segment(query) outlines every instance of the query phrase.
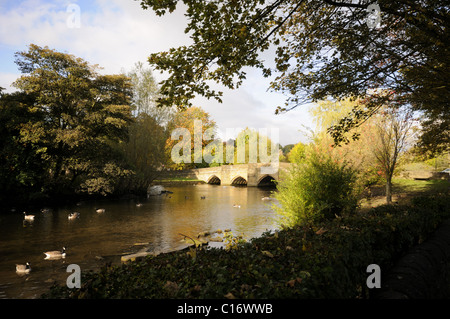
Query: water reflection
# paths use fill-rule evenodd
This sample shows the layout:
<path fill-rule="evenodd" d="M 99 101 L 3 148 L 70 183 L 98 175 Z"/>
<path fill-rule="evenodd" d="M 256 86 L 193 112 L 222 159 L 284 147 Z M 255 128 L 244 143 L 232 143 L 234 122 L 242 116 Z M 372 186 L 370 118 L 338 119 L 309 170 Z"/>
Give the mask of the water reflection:
<path fill-rule="evenodd" d="M 120 254 L 133 253 L 144 249 L 150 251 L 167 251 L 184 247 L 181 234 L 193 237 L 202 231 L 214 232 L 218 229 L 231 229 L 235 235 L 242 234 L 247 238 L 258 236 L 266 230 L 275 228 L 274 214 L 270 207 L 271 201 L 261 199 L 270 196 L 271 189 L 198 185 L 199 186 L 167 187 L 173 193 L 147 199 L 120 201 L 105 201 L 88 203 L 28 213 L 36 215 L 33 222 L 24 221 L 23 214 L 15 213 L 0 216 L 0 298 L 38 298 L 55 281 L 63 284 L 69 274 L 65 271 L 68 265 L 74 263 L 79 265 L 82 271 L 95 270 L 108 261 L 120 263 Z M 66 259 L 45 260 L 44 251 L 61 250 L 61 246 L 66 248 Z M 15 264 L 24 264 L 31 263 L 32 271 L 24 276 L 18 276 L 15 271 Z M 68 219 L 69 213 L 78 212 L 78 216 L 73 219 Z M 103 213 L 96 213 L 97 208 L 106 209 Z M 240 208 L 232 207 L 236 203 Z"/>

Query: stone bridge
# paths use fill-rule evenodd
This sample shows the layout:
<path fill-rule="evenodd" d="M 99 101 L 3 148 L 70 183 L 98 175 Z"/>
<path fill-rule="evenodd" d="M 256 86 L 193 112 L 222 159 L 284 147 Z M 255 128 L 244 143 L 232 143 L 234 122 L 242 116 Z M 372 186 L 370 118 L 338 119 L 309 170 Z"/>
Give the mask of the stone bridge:
<path fill-rule="evenodd" d="M 247 164 L 229 165 L 224 165 L 216 167 L 202 168 L 177 171 L 164 172 L 163 176 L 170 177 L 187 178 L 198 179 L 210 184 L 214 184 L 226 186 L 231 185 L 262 186 L 266 186 L 273 185 L 273 180 L 277 181 L 280 177 L 280 171 L 286 170 L 290 167 L 290 163 L 274 163 L 270 164 L 254 163 Z"/>

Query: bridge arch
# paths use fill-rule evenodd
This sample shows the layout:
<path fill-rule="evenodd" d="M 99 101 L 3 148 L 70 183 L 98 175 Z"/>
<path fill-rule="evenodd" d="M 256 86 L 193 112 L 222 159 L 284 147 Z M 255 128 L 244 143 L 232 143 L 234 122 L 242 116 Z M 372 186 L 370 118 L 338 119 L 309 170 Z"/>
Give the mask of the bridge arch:
<path fill-rule="evenodd" d="M 208 184 L 212 184 L 219 185 L 221 184 L 221 179 L 215 175 L 213 175 L 209 177 L 207 181 Z"/>
<path fill-rule="evenodd" d="M 258 181 L 257 184 L 258 187 L 274 187 L 276 186 L 275 181 L 276 179 L 272 176 L 267 174 L 262 176 L 261 176 Z"/>
<path fill-rule="evenodd" d="M 241 176 L 236 176 L 238 177 L 234 177 L 231 181 L 231 185 L 244 186 L 248 185 L 247 184 L 247 180 Z"/>

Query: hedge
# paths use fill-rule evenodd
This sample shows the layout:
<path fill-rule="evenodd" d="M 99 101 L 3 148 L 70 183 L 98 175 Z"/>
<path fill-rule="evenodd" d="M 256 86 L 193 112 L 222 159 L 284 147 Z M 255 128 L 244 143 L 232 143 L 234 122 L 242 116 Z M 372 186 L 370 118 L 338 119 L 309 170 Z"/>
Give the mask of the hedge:
<path fill-rule="evenodd" d="M 368 274 L 365 270 L 369 264 L 378 264 L 384 272 L 392 267 L 396 260 L 406 253 L 410 248 L 425 240 L 446 219 L 450 218 L 449 195 L 415 198 L 409 206 L 385 205 L 368 211 L 320 222 L 306 226 L 299 226 L 270 233 L 265 233 L 260 237 L 239 245 L 238 249 L 200 249 L 170 253 L 147 258 L 138 262 L 131 262 L 118 266 L 105 266 L 100 271 L 83 274 L 81 289 L 70 289 L 60 286 L 53 287 L 43 298 L 365 298 L 369 297 L 366 281 Z"/>

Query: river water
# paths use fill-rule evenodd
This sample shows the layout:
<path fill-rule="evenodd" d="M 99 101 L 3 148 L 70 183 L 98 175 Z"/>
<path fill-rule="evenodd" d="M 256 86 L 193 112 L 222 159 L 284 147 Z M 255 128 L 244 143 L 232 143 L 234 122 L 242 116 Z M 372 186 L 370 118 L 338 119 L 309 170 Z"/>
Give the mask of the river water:
<path fill-rule="evenodd" d="M 79 264 L 81 271 L 96 270 L 107 262 L 119 264 L 121 255 L 138 252 L 143 250 L 161 252 L 183 248 L 187 245 L 182 242 L 182 234 L 194 237 L 200 232 L 230 229 L 234 235 L 242 235 L 247 239 L 261 235 L 264 231 L 276 229 L 275 213 L 270 207 L 274 200 L 261 200 L 270 195 L 273 189 L 247 187 L 221 186 L 202 184 L 198 185 L 165 187 L 173 193 L 140 200 L 124 200 L 89 202 L 71 206 L 54 208 L 49 212 L 31 211 L 27 213 L 36 215 L 34 222 L 25 222 L 23 212 L 0 215 L 0 298 L 38 298 L 55 282 L 64 285 L 69 275 L 66 271 L 69 264 Z M 44 251 L 61 249 L 66 246 L 67 258 L 55 260 L 45 260 Z M 18 275 L 15 270 L 15 264 L 25 264 L 27 261 L 31 264 L 32 271 L 25 275 Z M 75 211 L 81 214 L 76 220 L 68 220 L 68 214 Z M 96 213 L 95 208 L 105 208 L 105 213 Z M 240 208 L 232 207 L 239 204 Z"/>

